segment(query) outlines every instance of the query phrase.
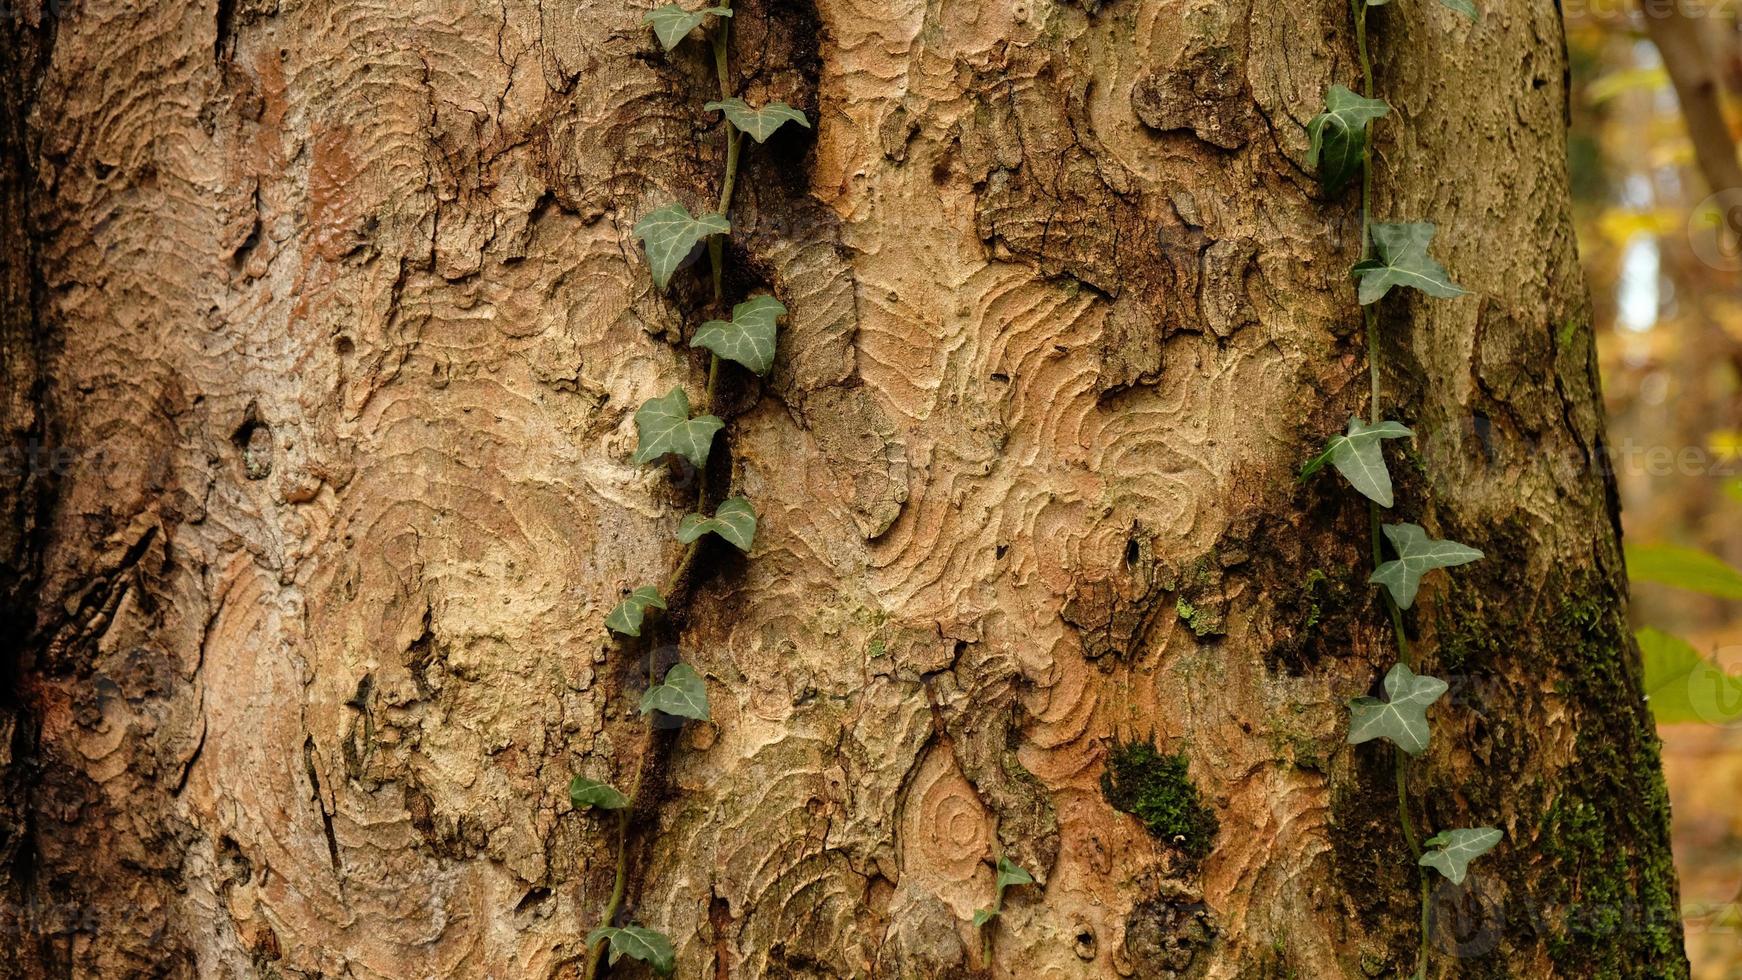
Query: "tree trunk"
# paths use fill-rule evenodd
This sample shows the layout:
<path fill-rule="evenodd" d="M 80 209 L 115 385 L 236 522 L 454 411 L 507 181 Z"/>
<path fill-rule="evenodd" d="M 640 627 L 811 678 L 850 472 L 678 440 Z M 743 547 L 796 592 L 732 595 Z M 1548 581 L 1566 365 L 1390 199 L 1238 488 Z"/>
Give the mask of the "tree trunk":
<path fill-rule="evenodd" d="M 1367 402 L 1366 353 L 1349 267 L 1359 256 L 1359 192 L 1321 192 L 1304 130 L 1330 85 L 1360 78 L 1346 4 L 1181 0 L 854 3 L 742 0 L 730 24 L 734 86 L 753 102 L 784 99 L 814 122 L 745 147 L 724 270 L 727 302 L 770 291 L 789 307 L 773 373 L 723 372 L 709 485 L 751 499 L 762 518 L 748 558 L 713 540 L 700 551 L 681 605 L 634 642 L 601 626 L 625 589 L 664 579 L 680 559 L 674 529 L 696 492 L 680 473 L 634 464 L 636 406 L 680 383 L 699 399 L 707 366 L 685 342 L 714 306 L 705 257 L 657 292 L 630 226 L 668 200 L 708 210 L 724 167 L 711 56 L 699 34 L 667 56 L 621 1 L 11 0 L 0 171 L 5 432 L 13 465 L 0 489 L 15 715 L 5 800 L 8 970 L 14 976 L 575 977 L 615 879 L 614 823 L 569 803 L 571 775 L 647 784 L 629 828 L 623 917 L 670 934 L 687 977 L 1380 977 L 1415 970 L 1421 879 L 1434 884 L 1431 977 L 1685 976 L 1656 740 L 1639 693 L 1585 292 L 1566 206 L 1566 58 L 1556 4 L 1492 0 L 1474 25 L 1429 0 L 1395 0 L 1370 12 L 1379 92 L 1396 110 L 1376 125 L 1374 216 L 1439 223 L 1435 252 L 1472 295 L 1448 302 L 1397 293 L 1380 305 L 1385 413 L 1418 433 L 1393 459 L 1396 516 L 1486 551 L 1485 561 L 1429 577 L 1406 621 L 1421 669 L 1452 680 L 1428 754 L 1409 765 L 1409 813 L 1425 832 L 1487 823 L 1507 836 L 1460 887 L 1420 877 L 1400 828 L 1391 748 L 1346 745 L 1347 708 L 1393 661 L 1391 625 L 1371 586 L 1366 506 L 1334 473 L 1297 482 L 1297 468 Z M 635 707 L 651 653 L 660 669 L 680 656 L 706 678 L 713 720 L 650 735 Z M 1032 871 L 984 934 L 969 919 L 992 902 L 997 855 Z M 1184 813 L 1182 832 L 1157 836 L 1115 803 Z"/>

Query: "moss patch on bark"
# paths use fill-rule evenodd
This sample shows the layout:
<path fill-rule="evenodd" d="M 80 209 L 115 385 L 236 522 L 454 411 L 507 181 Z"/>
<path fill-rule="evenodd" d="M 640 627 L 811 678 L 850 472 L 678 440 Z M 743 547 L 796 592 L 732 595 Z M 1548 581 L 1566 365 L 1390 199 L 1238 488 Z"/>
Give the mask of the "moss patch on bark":
<path fill-rule="evenodd" d="M 1553 622 L 1554 634 L 1562 640 L 1569 698 L 1586 708 L 1579 721 L 1572 776 L 1543 813 L 1539 825 L 1542 851 L 1559 870 L 1538 880 L 1537 897 L 1548 915 L 1547 951 L 1567 975 L 1686 977 L 1688 968 L 1683 948 L 1677 884 L 1668 842 L 1669 804 L 1659 762 L 1660 747 L 1649 712 L 1641 699 L 1638 658 L 1614 603 L 1587 598 L 1567 603 Z"/>
<path fill-rule="evenodd" d="M 1525 708 L 1512 700 L 1531 697 L 1504 681 L 1510 659 L 1533 664 L 1532 670 L 1556 675 L 1555 697 L 1576 710 L 1573 748 L 1567 769 L 1545 773 L 1526 791 L 1507 791 L 1503 780 L 1532 771 L 1529 760 L 1540 750 L 1539 734 L 1516 726 L 1484 726 L 1482 747 L 1488 771 L 1498 775 L 1500 783 L 1464 782 L 1459 788 L 1471 813 L 1498 813 L 1505 807 L 1517 814 L 1509 843 L 1518 858 L 1494 869 L 1508 882 L 1503 922 L 1509 942 L 1525 947 L 1541 943 L 1562 976 L 1686 978 L 1676 878 L 1668 842 L 1669 803 L 1661 772 L 1655 726 L 1641 695 L 1638 656 L 1623 618 L 1624 604 L 1608 578 L 1596 572 L 1553 576 L 1540 593 L 1551 598 L 1530 612 L 1506 603 L 1482 601 L 1479 586 L 1461 582 L 1448 589 L 1440 621 L 1452 627 L 1438 638 L 1441 675 L 1474 678 L 1467 695 L 1495 717 L 1517 717 Z M 1490 976 L 1473 960 L 1471 977 Z"/>
<path fill-rule="evenodd" d="M 1199 791 L 1189 777 L 1188 761 L 1184 755 L 1163 755 L 1147 742 L 1116 743 L 1109 756 L 1102 782 L 1103 795 L 1114 807 L 1138 817 L 1152 835 L 1195 858 L 1201 858 L 1210 851 L 1219 823 L 1214 813 L 1204 805 Z"/>

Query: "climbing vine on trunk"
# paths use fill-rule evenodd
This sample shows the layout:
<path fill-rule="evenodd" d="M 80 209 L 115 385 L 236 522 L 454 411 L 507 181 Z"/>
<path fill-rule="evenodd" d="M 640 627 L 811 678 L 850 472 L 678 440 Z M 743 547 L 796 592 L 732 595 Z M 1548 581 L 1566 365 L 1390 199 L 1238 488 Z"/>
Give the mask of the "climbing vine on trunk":
<path fill-rule="evenodd" d="M 683 385 L 644 403 L 634 415 L 638 434 L 637 463 L 659 463 L 671 455 L 686 461 L 696 474 L 695 511 L 683 517 L 673 533 L 685 550 L 663 585 L 638 586 L 607 615 L 604 626 L 627 638 L 638 639 L 649 614 L 675 605 L 706 536 L 715 535 L 747 554 L 752 548 L 758 519 L 752 502 L 738 495 L 722 500 L 709 515 L 707 464 L 716 435 L 727 427 L 725 421 L 710 412 L 716 404 L 723 361 L 732 361 L 761 376 L 773 367 L 779 318 L 788 311 L 775 297 L 763 293 L 733 306 L 730 320 L 709 320 L 694 332 L 689 346 L 711 351 L 698 413 Z M 761 144 L 787 121 L 810 128 L 804 113 L 778 101 L 756 108 L 732 94 L 727 43 L 730 3 L 693 12 L 671 3 L 648 13 L 645 19 L 668 54 L 711 18 L 709 30 L 720 97 L 703 105 L 705 111 L 722 113 L 721 129 L 725 143 L 725 166 L 716 208 L 698 216 L 682 201 L 669 202 L 645 214 L 632 229 L 644 248 L 653 285 L 662 292 L 704 241 L 710 258 L 714 309 L 724 310 L 722 237 L 731 233 L 730 210 L 744 134 Z M 664 976 L 675 969 L 675 948 L 666 933 L 634 922 L 620 924 L 628 891 L 629 834 L 643 791 L 644 760 L 637 759 L 628 792 L 578 774 L 571 782 L 570 793 L 574 806 L 615 812 L 615 880 L 597 927 L 588 934 L 586 978 L 598 977 L 602 962 L 614 964 L 625 956 L 642 961 Z M 638 706 L 651 728 L 660 717 L 706 721 L 710 716 L 705 680 L 689 663 L 675 662 L 656 683 L 656 657 L 647 650 L 647 684 Z M 653 745 L 651 729 L 644 746 Z"/>
<path fill-rule="evenodd" d="M 1426 752 L 1432 733 L 1427 711 L 1449 688 L 1444 680 L 1416 672 L 1402 614 L 1413 605 L 1422 576 L 1435 569 L 1454 567 L 1483 558 L 1481 551 L 1452 541 L 1436 540 L 1414 522 L 1384 523 L 1381 511 L 1394 505 L 1393 488 L 1383 455 L 1384 440 L 1411 438 L 1415 433 L 1398 422 L 1385 419 L 1381 388 L 1379 329 L 1375 306 L 1396 287 L 1414 288 L 1432 297 L 1450 299 L 1467 294 L 1428 252 L 1437 228 L 1429 222 L 1375 223 L 1372 214 L 1373 169 L 1369 126 L 1390 114 L 1390 106 L 1376 97 L 1367 30 L 1368 10 L 1390 0 L 1350 0 L 1362 79 L 1361 94 L 1335 84 L 1327 91 L 1325 111 L 1309 122 L 1309 163 L 1317 167 L 1324 190 L 1334 194 L 1358 173 L 1361 180 L 1361 257 L 1352 269 L 1364 322 L 1370 383 L 1369 420 L 1351 417 L 1346 432 L 1332 437 L 1322 452 L 1302 467 L 1303 480 L 1329 463 L 1368 501 L 1373 570 L 1368 582 L 1378 585 L 1392 625 L 1398 659 L 1383 678 L 1385 700 L 1363 696 L 1350 701 L 1349 744 L 1385 739 L 1393 743 L 1398 816 L 1402 834 L 1419 867 L 1421 916 L 1415 980 L 1426 980 L 1429 952 L 1429 869 L 1437 870 L 1455 885 L 1464 882 L 1468 863 L 1499 844 L 1502 832 L 1490 827 L 1446 829 L 1419 841 L 1409 805 L 1410 760 Z M 1446 6 L 1475 20 L 1478 14 L 1469 0 L 1440 0 Z"/>

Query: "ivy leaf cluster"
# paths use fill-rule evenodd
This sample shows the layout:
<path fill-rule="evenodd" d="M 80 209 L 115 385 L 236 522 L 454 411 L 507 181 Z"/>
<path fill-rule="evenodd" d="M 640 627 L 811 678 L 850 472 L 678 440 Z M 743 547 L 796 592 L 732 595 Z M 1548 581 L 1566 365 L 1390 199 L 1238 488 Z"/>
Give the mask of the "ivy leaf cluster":
<path fill-rule="evenodd" d="M 1369 124 L 1387 115 L 1391 109 L 1384 101 L 1365 98 L 1341 85 L 1332 85 L 1326 95 L 1326 110 L 1308 123 L 1307 129 L 1311 142 L 1306 164 L 1318 170 L 1323 188 L 1327 194 L 1334 194 L 1361 171 Z"/>
<path fill-rule="evenodd" d="M 982 927 L 1000 914 L 1007 889 L 1034 883 L 1033 875 L 1001 855 L 997 862 L 997 874 L 995 882 L 995 900 L 992 907 L 975 910 L 972 921 L 975 928 Z"/>
<path fill-rule="evenodd" d="M 1429 745 L 1430 731 L 1426 710 L 1449 689 L 1445 681 L 1431 676 L 1417 675 L 1406 664 L 1398 663 L 1391 668 L 1383 682 L 1387 701 L 1365 696 L 1350 701 L 1351 720 L 1348 744 L 1358 744 L 1378 738 L 1387 739 L 1412 756 L 1421 754 Z"/>
<path fill-rule="evenodd" d="M 664 5 L 649 12 L 644 17 L 644 22 L 650 24 L 665 51 L 669 53 L 680 43 L 709 15 L 728 18 L 732 17 L 732 11 L 725 7 L 710 7 L 691 12 L 676 3 Z"/>
<path fill-rule="evenodd" d="M 601 926 L 588 933 L 587 942 L 589 946 L 603 940 L 609 943 L 609 963 L 614 966 L 624 956 L 644 962 L 661 976 L 670 976 L 675 970 L 675 950 L 669 938 L 659 932 L 634 925 L 622 927 Z"/>
<path fill-rule="evenodd" d="M 674 273 L 700 242 L 713 235 L 724 235 L 730 232 L 730 221 L 723 214 L 706 214 L 696 218 L 682 202 L 673 202 L 661 206 L 646 214 L 633 226 L 632 233 L 640 240 L 647 255 L 655 286 L 662 291 L 666 289 Z"/>
<path fill-rule="evenodd" d="M 1431 570 L 1458 566 L 1483 558 L 1480 550 L 1451 541 L 1430 538 L 1422 527 L 1412 523 L 1385 524 L 1384 533 L 1397 555 L 1396 559 L 1382 563 L 1368 579 L 1372 583 L 1384 586 L 1400 609 L 1409 609 L 1417 594 L 1421 577 Z"/>
<path fill-rule="evenodd" d="M 1447 830 L 1435 835 L 1424 842 L 1425 846 L 1439 849 L 1422 854 L 1417 861 L 1420 866 L 1436 869 L 1454 884 L 1462 884 L 1465 879 L 1469 862 L 1491 850 L 1502 840 L 1503 834 L 1497 828 L 1481 827 Z"/>
<path fill-rule="evenodd" d="M 704 682 L 698 673 L 687 664 L 677 663 L 668 670 L 663 683 L 651 687 L 643 694 L 640 704 L 640 711 L 644 716 L 656 710 L 668 715 L 704 721 L 709 720 L 709 706 Z"/>
<path fill-rule="evenodd" d="M 1356 490 L 1383 507 L 1391 507 L 1393 503 L 1393 488 L 1381 447 L 1382 440 L 1412 437 L 1413 431 L 1397 422 L 1386 421 L 1370 427 L 1357 416 L 1351 416 L 1346 433 L 1331 437 L 1323 452 L 1305 465 L 1301 473 L 1302 480 L 1309 477 L 1328 462 L 1340 472 Z"/>
<path fill-rule="evenodd" d="M 751 136 L 760 145 L 786 122 L 792 122 L 807 129 L 811 126 L 804 113 L 781 101 L 771 102 L 759 108 L 753 107 L 740 97 L 705 103 L 705 111 L 722 111 L 735 128 Z"/>
<path fill-rule="evenodd" d="M 1334 193 L 1358 175 L 1363 179 L 1361 258 L 1351 267 L 1366 328 L 1372 423 L 1355 418 L 1301 469 L 1302 480 L 1331 463 L 1368 502 L 1375 565 L 1368 582 L 1384 588 L 1400 658 L 1384 676 L 1385 699 L 1364 696 L 1350 700 L 1348 744 L 1388 740 L 1398 749 L 1397 787 L 1399 819 L 1405 840 L 1415 848 L 1415 835 L 1410 815 L 1406 758 L 1420 755 L 1428 749 L 1432 733 L 1427 712 L 1448 690 L 1445 680 L 1413 672 L 1402 613 L 1414 604 L 1422 576 L 1433 570 L 1458 566 L 1484 557 L 1479 550 L 1456 542 L 1432 539 L 1421 526 L 1406 522 L 1380 525 L 1380 509 L 1393 506 L 1394 489 L 1383 453 L 1383 440 L 1413 436 L 1408 427 L 1382 419 L 1379 322 L 1373 306 L 1398 287 L 1412 288 L 1436 298 L 1454 298 L 1467 293 L 1429 253 L 1437 228 L 1428 222 L 1374 223 L 1371 214 L 1372 155 L 1369 143 L 1370 124 L 1390 114 L 1386 103 L 1375 98 L 1367 26 L 1367 11 L 1390 0 L 1357 0 L 1352 6 L 1355 38 L 1365 96 L 1338 85 L 1327 90 L 1325 110 L 1307 125 L 1311 146 L 1308 159 L 1327 193 Z M 1498 830 L 1483 827 L 1443 831 L 1425 842 L 1431 849 L 1418 855 L 1418 866 L 1437 869 L 1455 884 L 1464 881 L 1469 861 L 1491 849 L 1502 837 Z M 1428 971 L 1429 891 L 1423 879 L 1420 949 L 1413 976 L 1423 979 Z M 1447 7 L 1475 19 L 1474 0 L 1440 0 Z M 1396 557 L 1382 561 L 1381 531 Z"/>
<path fill-rule="evenodd" d="M 741 98 L 728 97 L 703 107 L 724 113 L 725 164 L 717 212 L 695 216 L 681 200 L 664 204 L 645 214 L 631 229 L 645 252 L 653 285 L 662 293 L 699 245 L 709 243 L 715 307 L 724 306 L 722 264 L 725 251 L 715 237 L 731 234 L 730 209 L 743 132 L 760 145 L 788 122 L 810 129 L 805 113 L 779 101 L 756 107 Z M 639 782 L 626 794 L 603 782 L 576 775 L 569 786 L 575 807 L 621 811 L 615 886 L 600 918 L 605 924 L 588 934 L 585 980 L 597 980 L 607 943 L 611 966 L 625 956 L 645 962 L 658 974 L 669 975 L 675 970 L 675 949 L 667 935 L 638 925 L 612 926 L 623 906 L 629 862 L 627 843 L 633 798 L 640 792 Z M 726 426 L 724 420 L 706 411 L 695 415 L 687 392 L 681 383 L 665 394 L 648 400 L 635 411 L 637 463 L 652 463 L 672 454 L 684 458 L 698 471 L 696 508 L 704 509 L 710 499 L 707 465 L 714 437 Z M 778 320 L 788 309 L 773 295 L 758 295 L 734 305 L 730 321 L 708 320 L 695 333 L 689 345 L 710 351 L 705 409 L 713 407 L 722 360 L 730 360 L 761 376 L 770 371 L 776 355 Z M 694 512 L 682 518 L 675 535 L 687 550 L 666 589 L 677 591 L 705 535 L 713 533 L 746 553 L 752 548 L 757 524 L 755 509 L 743 496 L 729 496 L 709 515 Z M 728 26 L 733 13 L 728 3 L 692 11 L 672 2 L 647 13 L 644 19 L 668 54 L 713 15 L 714 66 L 723 95 L 730 92 Z M 706 721 L 710 716 L 706 682 L 691 665 L 680 662 L 670 666 L 660 684 L 651 683 L 639 701 L 639 713 Z M 609 631 L 638 638 L 650 608 L 667 610 L 667 597 L 654 585 L 634 589 L 604 619 Z"/>

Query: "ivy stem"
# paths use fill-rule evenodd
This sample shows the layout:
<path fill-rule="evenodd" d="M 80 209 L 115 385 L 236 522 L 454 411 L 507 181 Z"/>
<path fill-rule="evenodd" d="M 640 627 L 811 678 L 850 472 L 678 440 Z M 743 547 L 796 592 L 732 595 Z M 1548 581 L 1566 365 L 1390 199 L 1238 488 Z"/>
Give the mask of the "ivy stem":
<path fill-rule="evenodd" d="M 726 216 L 729 212 L 737 170 L 740 147 L 740 135 L 730 119 L 723 119 L 726 154 L 725 173 L 716 212 Z M 716 17 L 716 25 L 712 35 L 713 53 L 720 100 L 725 101 L 732 97 L 729 74 L 729 16 Z M 718 235 L 709 239 L 709 248 L 715 304 L 723 304 L 722 274 L 723 268 L 723 242 Z M 730 11 L 730 0 L 723 0 L 720 6 Z"/>
<path fill-rule="evenodd" d="M 1429 877 L 1424 869 L 1420 873 L 1420 936 L 1418 952 L 1418 960 L 1415 980 L 1426 980 L 1429 951 L 1430 903 Z"/>
<path fill-rule="evenodd" d="M 1408 847 L 1412 853 L 1419 853 L 1419 847 L 1407 804 L 1407 769 L 1408 757 L 1400 747 L 1395 752 L 1395 768 L 1396 783 L 1399 801 L 1399 819 Z"/>
<path fill-rule="evenodd" d="M 1374 306 L 1369 304 L 1362 307 L 1366 343 L 1370 389 L 1369 424 L 1377 427 L 1383 420 L 1383 404 L 1381 395 L 1380 346 L 1379 324 Z M 1367 0 L 1351 0 L 1364 97 L 1374 99 L 1375 86 L 1366 28 Z M 1371 139 L 1364 141 L 1362 150 L 1361 253 L 1362 261 L 1370 257 L 1373 171 L 1372 162 L 1372 143 Z M 1381 597 L 1391 621 L 1401 663 L 1414 667 L 1400 610 L 1386 589 L 1381 588 Z M 1376 570 L 1383 562 L 1380 507 L 1370 500 L 1369 507 L 1372 560 Z"/>
<path fill-rule="evenodd" d="M 1377 426 L 1384 420 L 1381 393 L 1380 338 L 1378 319 L 1373 304 L 1362 306 L 1370 389 L 1369 424 Z M 1394 769 L 1400 826 L 1411 857 L 1420 854 L 1420 847 L 1410 814 L 1408 791 L 1408 755 L 1394 746 Z M 1362 261 L 1370 259 L 1373 188 L 1372 143 L 1370 139 L 1363 143 L 1361 166 L 1362 189 L 1360 235 Z M 1375 84 L 1368 42 L 1366 16 L 1370 0 L 1350 0 L 1362 77 L 1363 97 L 1375 98 Z M 1429 949 L 1429 887 L 1425 869 L 1417 868 L 1421 901 L 1418 954 L 1414 978 L 1425 980 Z M 1400 609 L 1386 588 L 1380 587 L 1380 594 L 1392 625 L 1400 663 L 1414 667 Z M 1383 563 L 1381 514 L 1379 504 L 1368 502 L 1372 559 L 1375 570 Z"/>
<path fill-rule="evenodd" d="M 613 890 L 602 913 L 601 926 L 611 926 L 622 908 L 627 890 L 629 851 L 629 831 L 632 824 L 635 806 L 641 795 L 646 766 L 638 764 L 628 795 L 629 803 L 617 812 L 618 817 L 615 840 L 615 872 Z M 595 980 L 598 976 L 607 942 L 602 940 L 591 944 L 585 976 L 585 980 Z M 646 737 L 651 740 L 652 734 L 650 729 Z"/>
<path fill-rule="evenodd" d="M 618 813 L 615 842 L 615 872 L 612 892 L 602 912 L 601 926 L 611 926 L 623 907 L 627 892 L 630 830 L 636 805 L 641 799 L 646 767 L 645 750 L 638 755 L 634 779 L 627 794 L 628 802 Z M 726 143 L 725 171 L 716 213 L 728 215 L 735 185 L 741 148 L 741 135 L 729 120 L 723 120 Z M 729 17 L 717 17 L 712 37 L 715 66 L 722 101 L 731 97 L 728 59 Z M 694 564 L 701 542 L 700 538 L 686 546 L 678 563 L 667 580 L 662 594 L 670 601 Z M 714 304 L 723 311 L 723 243 L 719 235 L 709 239 Z M 722 361 L 716 353 L 710 357 L 702 411 L 711 412 L 715 410 Z M 590 944 L 583 980 L 598 980 L 607 943 L 602 939 Z M 697 511 L 704 511 L 708 498 L 707 466 L 697 467 Z M 650 688 L 656 681 L 657 660 L 651 643 L 648 650 L 647 677 Z M 654 736 L 650 727 L 644 737 L 648 745 Z M 720 0 L 719 6 L 730 9 L 731 0 Z"/>

